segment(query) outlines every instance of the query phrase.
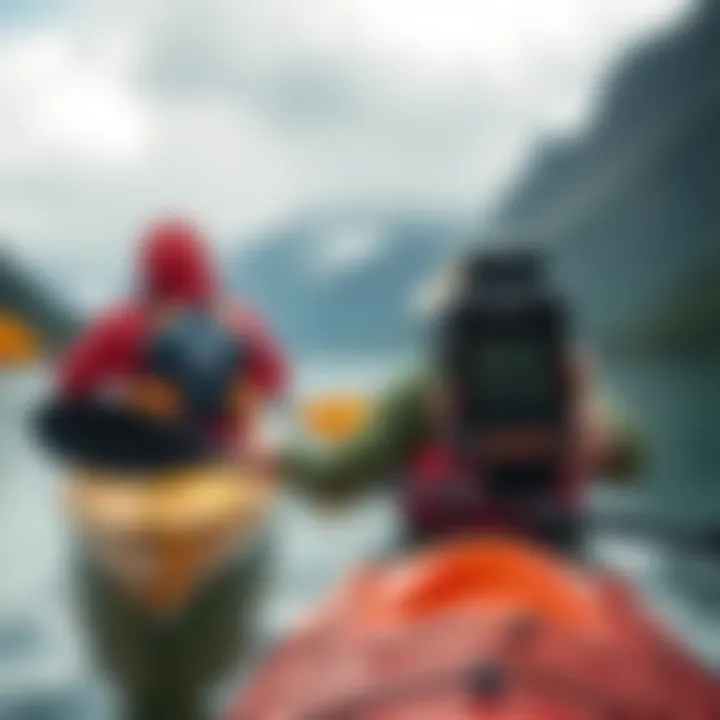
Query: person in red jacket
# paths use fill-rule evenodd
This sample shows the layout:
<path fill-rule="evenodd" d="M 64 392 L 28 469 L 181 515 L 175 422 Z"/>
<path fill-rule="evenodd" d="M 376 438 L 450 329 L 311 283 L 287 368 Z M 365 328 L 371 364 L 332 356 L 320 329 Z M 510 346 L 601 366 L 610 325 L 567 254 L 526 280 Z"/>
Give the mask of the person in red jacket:
<path fill-rule="evenodd" d="M 151 225 L 140 242 L 136 294 L 95 320 L 78 338 L 61 361 L 57 377 L 60 395 L 71 400 L 130 402 L 147 412 L 176 415 L 191 423 L 223 453 L 242 451 L 252 440 L 257 408 L 281 395 L 287 382 L 287 363 L 282 349 L 258 315 L 246 306 L 231 301 L 222 290 L 206 238 L 195 225 L 180 219 L 166 219 Z"/>

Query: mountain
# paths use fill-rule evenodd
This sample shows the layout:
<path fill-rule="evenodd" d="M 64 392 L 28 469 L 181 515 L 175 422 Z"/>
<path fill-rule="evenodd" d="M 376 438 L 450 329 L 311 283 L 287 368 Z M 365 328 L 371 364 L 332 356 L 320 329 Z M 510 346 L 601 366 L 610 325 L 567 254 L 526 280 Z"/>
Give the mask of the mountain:
<path fill-rule="evenodd" d="M 611 339 L 610 347 L 619 351 L 635 353 L 648 351 L 662 353 L 692 350 L 696 352 L 720 348 L 720 260 L 711 264 L 705 264 L 684 283 L 631 333 L 621 332 Z"/>
<path fill-rule="evenodd" d="M 528 171 L 507 194 L 488 223 L 493 227 L 519 228 L 525 234 L 544 238 L 553 246 L 557 278 L 571 299 L 584 340 L 616 350 L 630 347 L 629 339 L 647 338 L 646 349 L 682 343 L 685 335 L 677 326 L 697 319 L 697 311 L 680 316 L 673 308 L 704 304 L 704 327 L 720 326 L 718 303 L 687 299 L 698 282 L 702 268 L 720 264 L 720 91 L 716 69 L 720 64 L 720 3 L 709 1 L 700 3 L 681 26 L 636 48 L 621 63 L 605 88 L 598 117 L 579 138 L 544 143 Z M 418 338 L 407 308 L 411 295 L 449 253 L 449 245 L 457 240 L 457 228 L 446 218 L 339 209 L 300 218 L 253 244 L 231 267 L 233 286 L 265 308 L 290 345 L 303 351 L 340 352 L 402 348 Z M 357 261 L 333 264 L 330 259 L 346 246 Z M 372 248 L 367 254 L 358 249 L 363 232 Z M 673 326 L 666 340 L 654 336 Z"/>
<path fill-rule="evenodd" d="M 720 3 L 709 1 L 700 4 L 683 26 L 639 48 L 626 59 L 605 89 L 602 111 L 583 137 L 571 142 L 548 144 L 537 156 L 534 166 L 507 196 L 494 219 L 495 223 L 530 228 L 555 244 L 558 276 L 575 303 L 581 324 L 589 338 L 629 347 L 631 338 L 648 337 L 647 349 L 682 343 L 685 335 L 677 325 L 695 321 L 696 313 L 677 314 L 675 308 L 700 301 L 684 298 L 694 293 L 702 268 L 720 265 L 720 99 L 720 86 L 716 70 L 720 62 Z M 705 326 L 720 325 L 720 307 L 715 301 L 704 308 Z M 672 335 L 662 341 L 663 327 Z"/>
<path fill-rule="evenodd" d="M 238 293 L 263 309 L 277 332 L 295 353 L 343 354 L 403 351 L 420 340 L 420 328 L 412 312 L 413 300 L 424 283 L 438 271 L 457 245 L 458 229 L 444 217 L 341 209 L 315 213 L 293 222 L 250 244 L 230 270 L 231 284 Z"/>

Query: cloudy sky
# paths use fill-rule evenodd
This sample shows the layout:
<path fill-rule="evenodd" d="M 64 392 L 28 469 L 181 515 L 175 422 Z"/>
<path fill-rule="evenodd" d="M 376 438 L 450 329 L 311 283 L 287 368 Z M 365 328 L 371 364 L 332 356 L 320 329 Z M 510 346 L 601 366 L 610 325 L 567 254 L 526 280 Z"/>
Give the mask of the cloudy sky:
<path fill-rule="evenodd" d="M 689 0 L 99 0 L 0 0 L 0 234 L 37 266 L 51 269 L 82 303 L 95 303 L 118 291 L 137 230 L 153 215 L 178 210 L 201 221 L 226 249 L 307 208 L 361 201 L 381 205 L 430 208 L 458 214 L 476 213 L 520 173 L 539 140 L 553 134 L 580 132 L 595 108 L 608 72 L 627 47 L 679 20 L 694 3 Z"/>

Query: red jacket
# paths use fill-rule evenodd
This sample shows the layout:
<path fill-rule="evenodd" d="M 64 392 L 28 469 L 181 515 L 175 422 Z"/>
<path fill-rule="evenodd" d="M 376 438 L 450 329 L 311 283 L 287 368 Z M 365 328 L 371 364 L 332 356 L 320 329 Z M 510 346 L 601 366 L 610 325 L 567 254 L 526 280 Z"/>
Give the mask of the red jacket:
<path fill-rule="evenodd" d="M 192 225 L 172 219 L 154 225 L 142 241 L 138 269 L 138 296 L 114 308 L 90 325 L 69 350 L 60 363 L 58 378 L 60 392 L 72 398 L 91 398 L 119 384 L 144 375 L 143 350 L 156 320 L 156 308 L 168 305 L 190 307 L 218 305 L 248 349 L 247 364 L 244 371 L 249 385 L 265 399 L 272 399 L 282 392 L 286 385 L 287 365 L 281 348 L 258 316 L 245 306 L 229 303 L 221 297 L 218 280 L 203 236 Z M 232 426 L 238 422 L 228 418 L 222 433 L 230 443 L 242 428 Z"/>
<path fill-rule="evenodd" d="M 484 495 L 483 479 L 464 471 L 456 451 L 446 442 L 437 441 L 424 444 L 414 455 L 409 469 L 404 500 L 408 523 L 421 536 L 447 535 L 456 532 L 473 532 L 480 528 L 484 530 L 513 531 L 525 527 L 527 522 L 512 501 L 492 501 Z M 558 512 L 577 510 L 582 496 L 583 476 L 573 467 L 569 466 L 559 473 L 552 488 L 548 491 Z"/>

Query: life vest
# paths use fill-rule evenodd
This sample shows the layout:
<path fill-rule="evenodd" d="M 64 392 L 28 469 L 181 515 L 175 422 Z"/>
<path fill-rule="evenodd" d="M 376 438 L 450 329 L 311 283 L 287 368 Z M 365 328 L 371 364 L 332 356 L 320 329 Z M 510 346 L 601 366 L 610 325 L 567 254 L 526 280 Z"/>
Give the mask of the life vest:
<path fill-rule="evenodd" d="M 248 346 L 221 314 L 202 309 L 191 308 L 178 311 L 155 321 L 143 342 L 138 376 L 131 382 L 131 404 L 142 412 L 159 418 L 178 420 L 193 426 L 212 440 L 227 421 L 245 410 L 248 389 L 245 370 L 248 364 Z"/>
<path fill-rule="evenodd" d="M 464 468 L 457 452 L 449 442 L 435 441 L 426 444 L 415 453 L 402 484 L 402 500 L 409 529 L 412 534 L 421 538 L 431 538 L 439 535 L 483 531 L 522 531 L 527 522 L 523 517 L 523 503 L 547 503 L 560 509 L 571 509 L 579 499 L 579 484 L 577 474 L 568 469 L 551 480 L 514 476 L 510 474 L 494 482 L 506 482 L 509 487 L 491 488 L 487 479 Z"/>

